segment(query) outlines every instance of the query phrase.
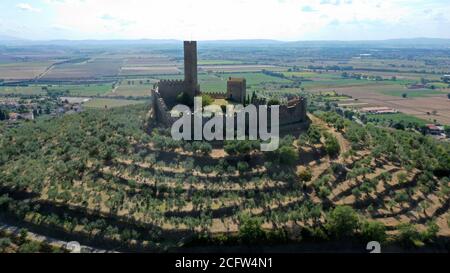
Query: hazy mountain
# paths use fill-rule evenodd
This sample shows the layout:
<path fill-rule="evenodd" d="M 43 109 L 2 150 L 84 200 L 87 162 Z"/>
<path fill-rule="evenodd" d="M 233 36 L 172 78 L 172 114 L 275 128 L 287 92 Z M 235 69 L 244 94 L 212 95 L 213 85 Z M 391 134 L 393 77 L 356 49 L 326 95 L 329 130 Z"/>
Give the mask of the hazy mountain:
<path fill-rule="evenodd" d="M 199 41 L 199 46 L 204 47 L 229 47 L 233 46 L 238 47 L 254 46 L 263 47 L 350 47 L 363 48 L 367 47 L 374 48 L 419 48 L 442 49 L 450 49 L 450 39 L 424 38 L 415 38 L 413 39 L 372 40 L 362 41 L 295 41 L 291 42 L 263 39 L 235 40 L 215 40 Z M 171 39 L 151 39 L 129 40 L 59 40 L 37 41 L 26 40 L 4 35 L 0 35 L 0 42 L 17 45 L 44 45 L 67 46 L 91 46 L 95 47 L 108 46 L 143 46 L 147 45 L 162 46 L 173 46 L 177 47 L 182 46 L 181 40 Z"/>
<path fill-rule="evenodd" d="M 23 40 L 23 39 L 7 35 L 0 34 L 0 41 L 19 41 Z"/>

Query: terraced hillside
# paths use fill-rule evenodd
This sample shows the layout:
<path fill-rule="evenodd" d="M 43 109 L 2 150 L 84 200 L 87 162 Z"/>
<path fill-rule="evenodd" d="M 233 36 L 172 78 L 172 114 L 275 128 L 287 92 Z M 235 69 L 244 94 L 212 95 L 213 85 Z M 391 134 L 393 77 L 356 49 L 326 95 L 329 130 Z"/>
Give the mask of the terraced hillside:
<path fill-rule="evenodd" d="M 2 131 L 0 143 L 0 211 L 1 221 L 26 227 L 35 232 L 51 235 L 62 240 L 78 240 L 83 244 L 123 250 L 163 251 L 167 249 L 200 244 L 216 245 L 223 244 L 301 242 L 305 241 L 322 242 L 333 240 L 377 240 L 405 246 L 445 245 L 450 234 L 449 222 L 450 174 L 450 146 L 415 133 L 385 129 L 372 126 L 362 127 L 331 113 L 318 112 L 310 116 L 313 122 L 309 131 L 300 136 L 285 136 L 277 152 L 263 153 L 258 151 L 259 143 L 250 141 L 217 143 L 173 141 L 166 130 L 154 128 L 146 123 L 148 110 L 144 104 L 108 110 L 92 110 L 51 120 L 40 120 Z"/>

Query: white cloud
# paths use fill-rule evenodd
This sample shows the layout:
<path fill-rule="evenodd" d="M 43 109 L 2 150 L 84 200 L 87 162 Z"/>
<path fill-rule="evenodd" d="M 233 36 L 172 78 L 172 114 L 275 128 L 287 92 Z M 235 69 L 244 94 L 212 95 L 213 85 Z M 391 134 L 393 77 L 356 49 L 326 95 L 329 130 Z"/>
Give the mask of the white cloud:
<path fill-rule="evenodd" d="M 41 0 L 46 6 L 45 10 L 52 10 L 51 15 L 44 14 L 50 22 L 48 26 L 63 26 L 70 30 L 71 37 L 83 39 L 88 38 L 100 39 L 107 38 L 166 38 L 189 39 L 247 39 L 262 38 L 288 40 L 311 39 L 353 39 L 368 38 L 377 39 L 393 35 L 426 36 L 427 32 L 434 35 L 446 26 L 450 27 L 449 18 L 450 6 L 445 4 L 446 0 L 294 0 L 121 0 Z M 28 4 L 18 4 L 19 9 L 31 11 L 39 10 Z M 430 12 L 424 15 L 423 10 L 435 10 L 440 12 Z M 441 35 L 450 38 L 450 33 L 441 33 Z"/>
<path fill-rule="evenodd" d="M 41 9 L 35 8 L 30 4 L 26 3 L 20 3 L 16 5 L 17 8 L 24 11 L 33 12 L 41 12 Z"/>

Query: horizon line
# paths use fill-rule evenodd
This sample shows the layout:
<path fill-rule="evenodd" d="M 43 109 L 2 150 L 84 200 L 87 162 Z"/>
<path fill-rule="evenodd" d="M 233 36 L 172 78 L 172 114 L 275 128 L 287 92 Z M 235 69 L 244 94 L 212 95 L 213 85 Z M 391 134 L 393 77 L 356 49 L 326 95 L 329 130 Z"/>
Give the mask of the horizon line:
<path fill-rule="evenodd" d="M 347 40 L 325 39 L 310 39 L 288 40 L 276 39 L 262 38 L 240 39 L 239 38 L 233 39 L 187 39 L 189 40 L 201 42 L 219 42 L 250 41 L 263 41 L 283 43 L 308 42 L 379 42 L 386 41 L 409 40 L 435 40 L 450 41 L 450 38 L 430 37 L 413 37 L 409 38 L 399 38 L 377 39 L 355 39 Z M 186 39 L 170 38 L 129 38 L 95 39 L 90 38 L 70 39 L 28 39 L 10 36 L 11 35 L 2 35 L 9 39 L 1 40 L 1 34 L 0 37 L 0 41 L 17 42 L 46 42 L 63 41 L 72 42 L 95 41 L 99 42 L 106 41 L 161 41 L 174 42 L 187 41 Z"/>

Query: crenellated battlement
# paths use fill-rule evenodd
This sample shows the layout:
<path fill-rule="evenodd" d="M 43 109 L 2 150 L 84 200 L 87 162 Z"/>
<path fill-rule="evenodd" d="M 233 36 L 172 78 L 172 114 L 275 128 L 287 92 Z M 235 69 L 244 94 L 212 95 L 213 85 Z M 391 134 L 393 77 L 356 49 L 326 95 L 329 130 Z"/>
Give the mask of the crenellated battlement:
<path fill-rule="evenodd" d="M 160 80 L 158 84 L 159 86 L 163 85 L 168 86 L 174 86 L 182 84 L 184 84 L 184 81 L 182 80 L 166 80 L 162 79 L 164 80 Z"/>
<path fill-rule="evenodd" d="M 222 92 L 201 92 L 200 95 L 207 95 L 214 99 L 226 99 L 227 97 L 226 98 L 226 93 Z"/>

